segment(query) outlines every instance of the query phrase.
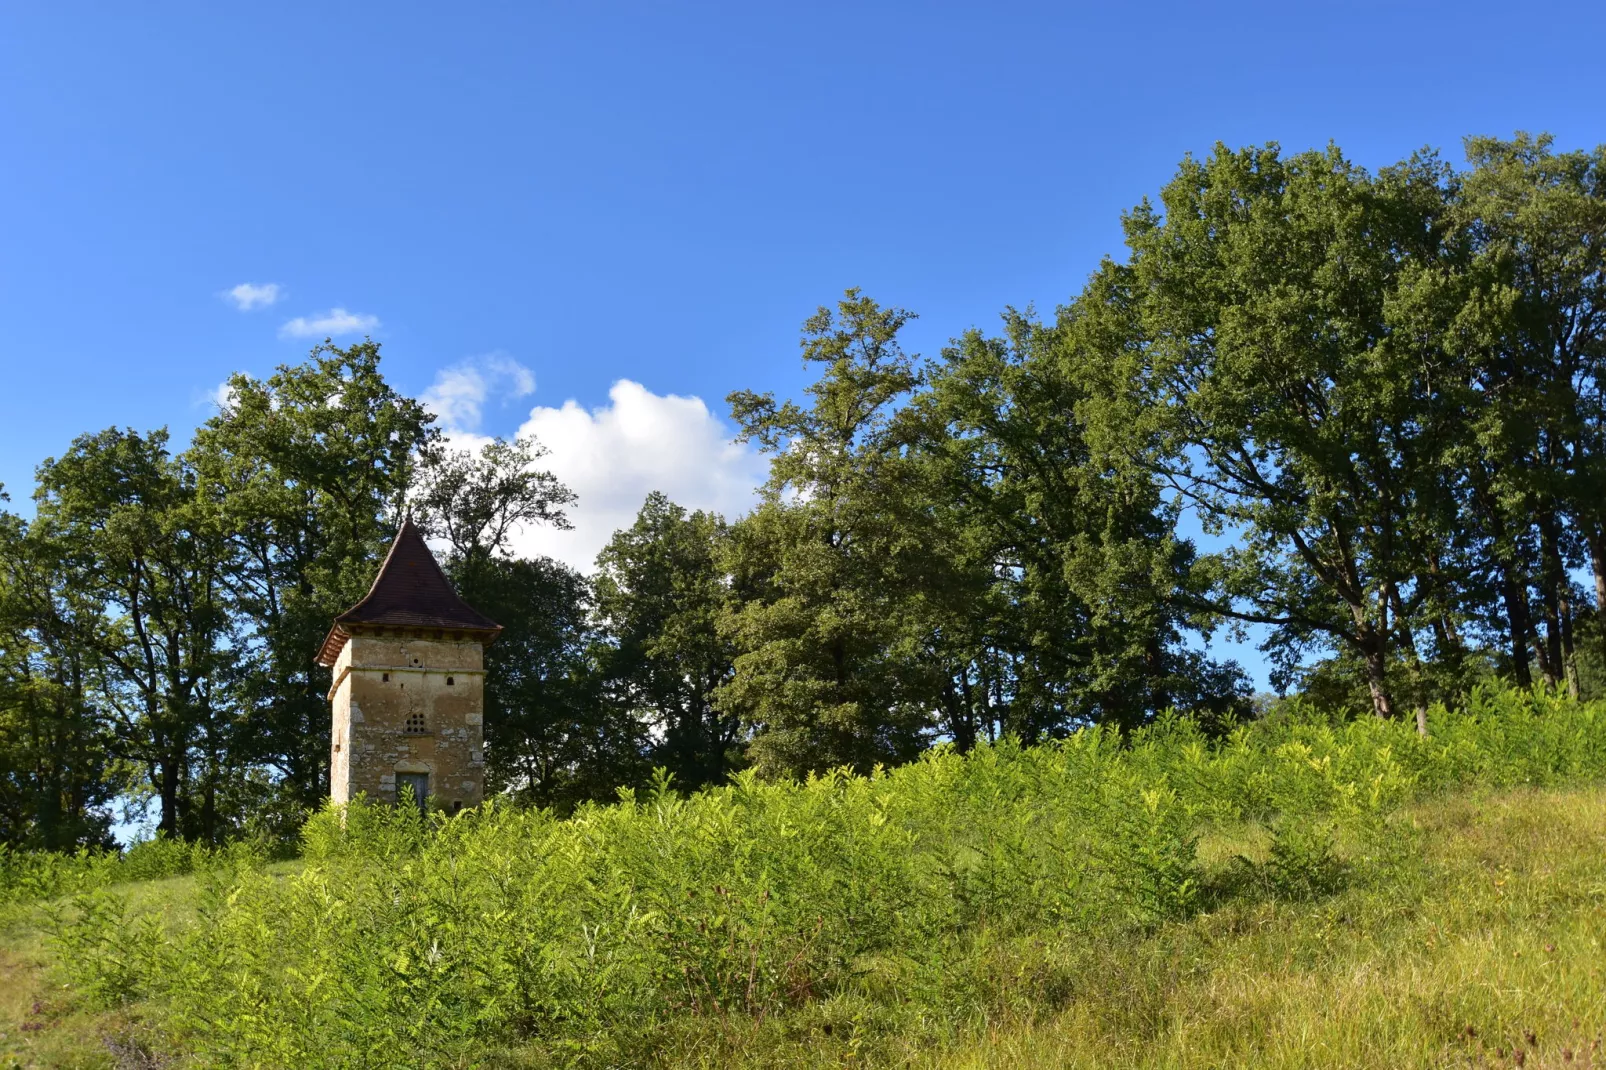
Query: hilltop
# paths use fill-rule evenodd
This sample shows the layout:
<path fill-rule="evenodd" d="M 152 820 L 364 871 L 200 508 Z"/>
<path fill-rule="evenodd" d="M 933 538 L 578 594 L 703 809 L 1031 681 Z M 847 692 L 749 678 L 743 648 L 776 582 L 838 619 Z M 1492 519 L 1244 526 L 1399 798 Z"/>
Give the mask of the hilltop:
<path fill-rule="evenodd" d="M 171 1065 L 712 1066 L 1590 1066 L 1606 1016 L 1606 856 L 1605 707 L 1515 693 L 1475 696 L 1463 714 L 1434 711 L 1426 741 L 1406 726 L 1379 721 L 1259 723 L 1212 742 L 1189 722 L 1169 722 L 1124 741 L 1093 731 L 1050 746 L 941 753 L 887 774 L 774 784 L 743 780 L 683 798 L 669 785 L 570 817 L 497 807 L 429 824 L 381 807 L 314 817 L 298 861 L 262 865 L 238 851 L 180 879 L 118 883 L 104 871 L 68 898 L 13 902 L 6 934 L 0 1050 L 22 1065 L 114 1066 L 107 1038 L 127 1066 L 161 1065 L 154 1053 L 188 1053 Z"/>

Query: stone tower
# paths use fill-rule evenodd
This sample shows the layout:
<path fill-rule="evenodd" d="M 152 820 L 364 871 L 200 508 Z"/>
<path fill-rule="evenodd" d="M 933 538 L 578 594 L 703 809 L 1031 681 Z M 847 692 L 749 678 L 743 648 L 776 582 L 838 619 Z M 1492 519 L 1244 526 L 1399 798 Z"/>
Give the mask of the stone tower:
<path fill-rule="evenodd" d="M 364 792 L 371 800 L 394 802 L 404 786 L 411 786 L 418 801 L 432 796 L 438 805 L 452 812 L 482 800 L 484 787 L 483 714 L 483 651 L 502 629 L 459 598 L 409 517 L 403 524 L 367 596 L 335 619 L 316 661 L 332 669 L 331 796 L 341 804 Z"/>

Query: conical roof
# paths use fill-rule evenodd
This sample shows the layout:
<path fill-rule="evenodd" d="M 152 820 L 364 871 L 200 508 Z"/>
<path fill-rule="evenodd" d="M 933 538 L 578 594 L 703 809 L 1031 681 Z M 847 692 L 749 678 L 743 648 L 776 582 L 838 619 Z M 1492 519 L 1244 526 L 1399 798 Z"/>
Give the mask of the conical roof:
<path fill-rule="evenodd" d="M 316 659 L 320 664 L 333 665 L 355 625 L 452 630 L 482 633 L 488 643 L 502 628 L 459 598 L 410 517 L 405 519 L 366 597 L 337 617 Z"/>

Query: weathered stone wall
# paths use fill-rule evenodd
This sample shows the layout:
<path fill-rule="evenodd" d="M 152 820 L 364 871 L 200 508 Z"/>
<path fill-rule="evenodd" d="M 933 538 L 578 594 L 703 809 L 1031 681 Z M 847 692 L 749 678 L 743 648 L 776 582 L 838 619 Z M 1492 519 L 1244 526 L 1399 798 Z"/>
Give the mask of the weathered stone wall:
<path fill-rule="evenodd" d="M 341 804 L 363 792 L 372 799 L 390 802 L 396 799 L 396 773 L 428 773 L 430 794 L 446 809 L 477 804 L 483 798 L 483 649 L 480 642 L 356 634 L 348 640 L 334 667 L 332 746 L 332 799 Z"/>

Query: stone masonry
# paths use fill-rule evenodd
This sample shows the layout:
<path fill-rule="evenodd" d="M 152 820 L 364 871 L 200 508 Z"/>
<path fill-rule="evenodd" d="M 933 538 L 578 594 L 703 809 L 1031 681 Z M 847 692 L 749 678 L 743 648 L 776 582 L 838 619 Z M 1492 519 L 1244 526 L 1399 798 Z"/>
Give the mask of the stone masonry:
<path fill-rule="evenodd" d="M 437 639 L 414 636 L 356 634 L 347 641 L 334 667 L 335 684 L 331 690 L 333 718 L 331 797 L 342 804 L 359 793 L 389 802 L 397 797 L 397 773 L 427 774 L 429 790 L 439 805 L 450 810 L 479 803 L 483 795 L 483 649 L 479 639 Z"/>

